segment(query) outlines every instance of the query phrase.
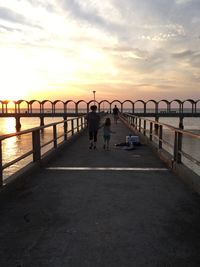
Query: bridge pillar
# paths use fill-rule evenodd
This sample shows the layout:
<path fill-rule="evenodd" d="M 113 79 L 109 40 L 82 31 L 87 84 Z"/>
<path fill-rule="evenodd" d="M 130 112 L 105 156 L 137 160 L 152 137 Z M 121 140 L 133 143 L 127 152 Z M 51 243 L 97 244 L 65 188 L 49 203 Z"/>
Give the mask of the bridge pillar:
<path fill-rule="evenodd" d="M 65 115 L 63 118 L 64 122 L 64 126 L 63 124 L 64 130 L 64 140 L 67 140 L 67 135 L 68 127 L 67 122 L 67 118 Z"/>
<path fill-rule="evenodd" d="M 20 131 L 21 128 L 20 117 L 16 117 L 15 120 L 16 118 L 16 126 L 15 127 L 17 131 Z"/>
<path fill-rule="evenodd" d="M 158 136 L 158 133 L 159 125 L 155 123 L 154 126 L 156 136 L 157 134 Z M 155 118 L 156 123 L 157 122 L 159 121 L 159 117 L 157 115 Z"/>
<path fill-rule="evenodd" d="M 184 117 L 179 117 L 179 127 L 180 129 L 184 129 L 183 118 Z"/>
<path fill-rule="evenodd" d="M 45 125 L 44 122 L 44 117 L 40 117 L 40 126 L 44 126 Z"/>

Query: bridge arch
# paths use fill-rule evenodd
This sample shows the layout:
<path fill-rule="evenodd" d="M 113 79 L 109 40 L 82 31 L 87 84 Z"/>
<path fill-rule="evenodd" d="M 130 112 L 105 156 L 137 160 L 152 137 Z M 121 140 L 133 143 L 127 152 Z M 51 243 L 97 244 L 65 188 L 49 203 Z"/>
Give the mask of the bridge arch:
<path fill-rule="evenodd" d="M 84 103 L 86 106 L 85 110 L 83 107 L 82 110 L 84 112 L 81 112 L 84 113 L 88 110 L 88 106 L 86 101 L 84 100 L 79 100 L 76 104 L 76 111 L 77 113 L 81 113 L 80 111 L 81 111 L 81 108 L 79 108 L 79 104 Z"/>
<path fill-rule="evenodd" d="M 66 114 L 68 111 L 68 109 L 71 109 L 71 111 L 74 111 L 69 113 L 75 113 L 76 111 L 76 102 L 72 100 L 68 100 L 64 102 L 64 107 Z M 72 104 L 72 107 L 68 107 L 68 105 L 69 105 Z"/>
<path fill-rule="evenodd" d="M 166 109 L 162 108 L 162 112 L 163 111 L 168 113 L 170 110 L 170 102 L 169 101 L 165 99 L 160 99 L 162 100 L 158 101 L 158 112 L 160 109 L 160 104 L 163 103 L 166 105 Z"/>
<path fill-rule="evenodd" d="M 105 100 L 100 101 L 99 104 L 99 112 L 103 111 L 102 110 L 101 111 L 101 106 L 103 103 L 103 110 L 104 112 L 105 110 L 104 103 L 108 104 L 109 108 L 108 106 L 108 109 L 106 109 L 110 114 L 111 112 L 111 103 L 107 100 L 103 99 Z"/>
<path fill-rule="evenodd" d="M 131 113 L 134 113 L 134 102 L 130 100 L 126 99 L 128 100 L 124 100 L 122 103 L 122 112 L 124 112 L 124 104 L 126 103 L 130 103 L 131 105 Z"/>
<path fill-rule="evenodd" d="M 200 99 L 199 99 L 195 101 L 195 112 L 200 113 Z"/>
<path fill-rule="evenodd" d="M 186 103 L 190 103 L 190 107 L 188 111 L 189 112 L 194 113 L 195 111 L 195 101 L 191 99 L 187 99 L 183 101 L 182 104 L 182 108 L 184 112 L 184 106 Z"/>
<path fill-rule="evenodd" d="M 2 101 L 2 113 L 7 113 L 8 111 L 8 102 L 10 101 L 6 100 L 2 100 L 1 103 Z"/>
<path fill-rule="evenodd" d="M 136 106 L 138 103 L 142 103 L 143 105 L 143 113 L 145 113 L 146 108 L 146 104 L 143 100 L 139 99 L 140 100 L 136 100 L 134 103 L 135 109 L 135 113 L 140 113 L 140 110 L 139 109 L 142 109 L 140 108 L 138 108 L 138 109 L 138 111 Z"/>
<path fill-rule="evenodd" d="M 4 101 L 0 100 L 1 105 L 1 109 L 0 112 L 3 113 L 4 113 L 3 106 L 3 102 Z"/>
<path fill-rule="evenodd" d="M 16 114 L 16 101 L 12 100 L 3 100 L 2 103 L 3 103 L 2 108 L 3 106 L 3 112 L 8 113 L 13 113 L 13 105 L 14 107 L 14 111 Z"/>
<path fill-rule="evenodd" d="M 170 112 L 176 112 L 176 108 L 175 108 L 171 105 L 174 104 L 174 103 L 178 105 L 178 112 L 181 113 L 182 111 L 182 101 L 178 99 L 175 99 L 169 102 L 170 104 L 169 108 L 170 106 Z"/>
<path fill-rule="evenodd" d="M 61 100 L 56 100 L 54 101 L 53 101 L 52 105 L 53 103 L 53 108 L 54 112 L 52 113 L 56 113 L 56 105 L 59 103 L 63 104 L 62 105 L 62 111 L 61 108 L 57 108 L 59 109 L 59 114 L 61 109 L 61 112 L 64 112 L 64 102 Z"/>
<path fill-rule="evenodd" d="M 25 114 L 26 113 L 29 113 L 29 102 L 26 100 L 20 99 L 22 100 L 15 101 L 15 112 L 17 113 L 21 113 L 21 105 L 22 103 L 26 103 L 27 107 L 28 108 L 24 109 Z"/>
<path fill-rule="evenodd" d="M 29 103 L 29 107 L 30 113 L 36 113 L 38 112 L 33 112 L 33 105 L 37 104 L 36 105 L 38 104 L 39 105 L 39 109 L 39 113 L 41 113 L 41 101 L 37 100 L 30 100 Z M 38 108 L 34 108 L 37 110 Z"/>
<path fill-rule="evenodd" d="M 45 108 L 45 104 L 50 103 L 51 107 L 52 114 L 53 112 L 54 114 L 53 102 L 49 100 L 43 100 L 41 103 L 41 110 L 43 114 L 45 111 L 45 109 L 49 109 L 47 108 Z M 48 110 L 47 111 L 48 113 Z"/>
<path fill-rule="evenodd" d="M 146 112 L 148 113 L 152 113 L 151 110 L 153 108 L 149 108 L 148 110 L 148 105 L 149 103 L 153 103 L 154 105 L 154 112 L 157 113 L 158 113 L 158 104 L 155 100 L 152 99 L 148 100 L 145 104 Z"/>

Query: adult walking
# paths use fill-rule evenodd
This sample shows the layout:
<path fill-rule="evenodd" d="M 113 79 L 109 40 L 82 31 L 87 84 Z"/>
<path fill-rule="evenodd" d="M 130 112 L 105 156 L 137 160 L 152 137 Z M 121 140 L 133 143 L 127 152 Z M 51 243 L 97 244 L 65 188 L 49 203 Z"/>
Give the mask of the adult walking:
<path fill-rule="evenodd" d="M 97 111 L 97 107 L 98 106 L 94 105 L 90 107 L 91 111 L 91 112 L 88 113 L 86 119 L 87 119 L 89 134 L 89 143 L 90 141 L 89 149 L 96 149 L 97 137 L 100 121 L 100 115 L 95 111 Z"/>
<path fill-rule="evenodd" d="M 117 120 L 119 119 L 119 110 L 116 104 L 115 107 L 113 109 L 114 122 L 117 124 Z"/>

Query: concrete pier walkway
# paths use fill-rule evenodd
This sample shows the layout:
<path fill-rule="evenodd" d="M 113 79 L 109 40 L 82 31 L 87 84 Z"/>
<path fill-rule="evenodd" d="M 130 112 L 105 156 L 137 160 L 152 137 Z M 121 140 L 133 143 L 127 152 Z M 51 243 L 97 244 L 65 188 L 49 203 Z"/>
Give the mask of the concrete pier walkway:
<path fill-rule="evenodd" d="M 114 145 L 125 141 L 125 137 L 130 131 L 120 122 L 116 125 L 112 124 L 112 128 L 116 133 L 112 135 L 110 152 L 103 150 L 102 129 L 99 134 L 98 146 L 96 150 L 89 150 L 88 137 L 86 133 L 59 155 L 38 173 L 33 175 L 26 186 L 22 189 L 3 196 L 0 193 L 0 267 L 98 267 L 181 266 L 200 266 L 200 198 L 186 187 L 145 145 L 139 146 L 130 152 Z"/>

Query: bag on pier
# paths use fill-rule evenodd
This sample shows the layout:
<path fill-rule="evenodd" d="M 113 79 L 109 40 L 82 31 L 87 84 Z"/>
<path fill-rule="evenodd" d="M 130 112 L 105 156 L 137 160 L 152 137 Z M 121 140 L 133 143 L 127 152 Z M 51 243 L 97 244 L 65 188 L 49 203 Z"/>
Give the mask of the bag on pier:
<path fill-rule="evenodd" d="M 126 144 L 130 146 L 139 145 L 140 145 L 139 136 L 131 135 L 127 136 L 126 137 Z"/>

